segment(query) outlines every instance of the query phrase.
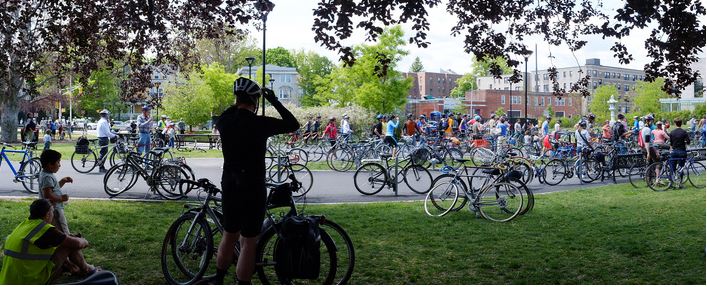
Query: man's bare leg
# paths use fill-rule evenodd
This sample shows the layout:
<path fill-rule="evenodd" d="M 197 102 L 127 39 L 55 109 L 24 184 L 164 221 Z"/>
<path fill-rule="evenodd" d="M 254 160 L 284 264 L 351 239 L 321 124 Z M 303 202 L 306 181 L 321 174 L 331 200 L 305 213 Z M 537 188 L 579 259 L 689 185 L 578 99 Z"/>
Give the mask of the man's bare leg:
<path fill-rule="evenodd" d="M 250 282 L 255 268 L 255 261 L 257 240 L 257 236 L 255 237 L 240 237 L 241 249 L 240 255 L 239 257 L 236 272 L 237 278 L 240 283 Z"/>

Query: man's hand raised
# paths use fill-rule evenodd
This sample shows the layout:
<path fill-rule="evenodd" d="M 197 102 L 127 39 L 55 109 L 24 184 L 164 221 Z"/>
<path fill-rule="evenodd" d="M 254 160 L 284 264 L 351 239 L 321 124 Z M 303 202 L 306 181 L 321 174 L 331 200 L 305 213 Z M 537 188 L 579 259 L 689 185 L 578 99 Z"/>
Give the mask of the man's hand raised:
<path fill-rule="evenodd" d="M 272 90 L 265 88 L 262 89 L 263 93 L 263 97 L 269 102 L 279 101 L 277 97 Z"/>

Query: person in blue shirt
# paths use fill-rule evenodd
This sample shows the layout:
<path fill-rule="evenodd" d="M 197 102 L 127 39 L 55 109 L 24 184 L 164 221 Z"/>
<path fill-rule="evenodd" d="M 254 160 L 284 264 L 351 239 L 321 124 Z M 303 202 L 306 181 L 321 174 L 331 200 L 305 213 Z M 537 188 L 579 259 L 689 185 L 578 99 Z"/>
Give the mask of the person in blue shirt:
<path fill-rule="evenodd" d="M 546 116 L 546 119 L 542 124 L 541 128 L 542 132 L 542 136 L 548 135 L 549 133 L 549 125 L 551 118 L 550 116 Z"/>
<path fill-rule="evenodd" d="M 501 117 L 501 118 L 498 124 L 497 123 L 497 128 L 501 129 L 499 135 L 505 137 L 508 135 L 508 131 L 509 125 L 506 121 L 505 117 Z"/>
<path fill-rule="evenodd" d="M 399 120 L 397 115 L 391 115 L 386 125 L 386 133 L 385 135 L 384 142 L 393 148 L 393 155 L 395 155 L 395 149 L 397 145 L 397 142 L 395 138 L 395 131 L 398 126 Z"/>

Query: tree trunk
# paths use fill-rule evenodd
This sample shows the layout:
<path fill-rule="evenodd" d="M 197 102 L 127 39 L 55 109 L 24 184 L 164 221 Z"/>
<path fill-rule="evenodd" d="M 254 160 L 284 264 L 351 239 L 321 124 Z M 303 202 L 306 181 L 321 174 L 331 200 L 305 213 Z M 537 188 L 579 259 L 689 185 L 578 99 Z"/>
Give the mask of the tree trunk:
<path fill-rule="evenodd" d="M 2 91 L 2 110 L 0 116 L 0 141 L 11 143 L 18 141 L 17 132 L 18 125 L 17 118 L 19 107 L 17 99 L 18 90 L 8 87 Z"/>

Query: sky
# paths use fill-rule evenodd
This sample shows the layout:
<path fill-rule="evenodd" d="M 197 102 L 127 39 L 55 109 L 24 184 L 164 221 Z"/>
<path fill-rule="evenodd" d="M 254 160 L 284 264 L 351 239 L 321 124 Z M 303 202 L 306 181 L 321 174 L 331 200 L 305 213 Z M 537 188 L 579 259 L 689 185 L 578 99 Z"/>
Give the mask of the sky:
<path fill-rule="evenodd" d="M 451 36 L 451 30 L 457 18 L 445 12 L 446 0 L 441 5 L 429 10 L 428 20 L 430 24 L 427 41 L 431 44 L 426 48 L 419 48 L 413 44 L 409 44 L 405 47 L 410 53 L 399 62 L 398 70 L 407 71 L 416 57 L 420 58 L 427 72 L 437 72 L 441 69 L 449 69 L 460 74 L 471 72 L 471 56 L 463 51 L 463 35 L 456 37 Z M 317 0 L 272 0 L 276 6 L 268 16 L 266 42 L 268 48 L 281 46 L 287 49 L 301 49 L 314 51 L 329 58 L 334 62 L 338 62 L 339 57 L 335 51 L 330 51 L 315 43 L 312 28 L 313 20 L 312 11 L 316 8 Z M 638 69 L 642 70 L 644 65 L 649 62 L 644 46 L 644 42 L 650 34 L 650 30 L 636 30 L 623 41 L 629 52 L 633 54 L 634 60 L 628 65 L 621 65 L 610 50 L 615 39 L 602 40 L 600 36 L 584 38 L 589 42 L 586 46 L 575 53 L 577 62 L 568 48 L 551 46 L 538 37 L 527 37 L 525 43 L 532 51 L 537 43 L 537 65 L 540 70 L 546 69 L 551 65 L 548 57 L 552 52 L 554 65 L 558 67 L 576 66 L 578 60 L 580 65 L 584 65 L 586 58 L 599 58 L 602 65 Z M 364 44 L 365 36 L 363 29 L 356 29 L 351 38 L 342 43 L 346 45 Z M 612 11 L 624 1 L 605 1 L 604 11 Z M 250 28 L 258 46 L 262 45 L 262 32 Z M 536 63 L 534 54 L 529 60 L 528 71 L 534 70 Z M 411 30 L 403 26 L 407 36 L 412 35 Z M 613 11 L 607 13 L 613 16 Z"/>

